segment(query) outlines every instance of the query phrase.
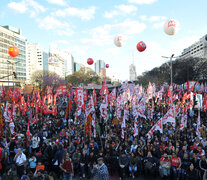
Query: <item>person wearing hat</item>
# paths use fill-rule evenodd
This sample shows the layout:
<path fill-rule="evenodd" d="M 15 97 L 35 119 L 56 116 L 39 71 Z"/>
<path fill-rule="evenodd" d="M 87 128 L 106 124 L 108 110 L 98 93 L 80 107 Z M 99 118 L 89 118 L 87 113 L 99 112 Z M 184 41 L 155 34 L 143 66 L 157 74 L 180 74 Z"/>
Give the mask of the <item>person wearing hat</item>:
<path fill-rule="evenodd" d="M 107 166 L 104 164 L 103 159 L 102 157 L 101 157 L 97 159 L 98 163 L 98 165 L 96 164 L 93 165 L 93 169 L 92 172 L 94 175 L 94 180 L 109 180 L 109 175 Z"/>

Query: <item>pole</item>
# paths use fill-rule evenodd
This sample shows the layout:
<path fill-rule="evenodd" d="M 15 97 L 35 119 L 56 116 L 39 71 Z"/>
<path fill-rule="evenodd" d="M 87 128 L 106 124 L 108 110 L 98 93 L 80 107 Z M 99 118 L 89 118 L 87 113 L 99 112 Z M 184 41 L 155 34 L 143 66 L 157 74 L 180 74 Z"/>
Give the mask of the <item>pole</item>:
<path fill-rule="evenodd" d="M 171 87 L 172 85 L 172 55 L 170 59 L 171 67 Z"/>
<path fill-rule="evenodd" d="M 13 77 L 13 92 L 14 90 L 14 75 Z M 13 67 L 13 63 L 12 66 L 12 74 L 14 72 Z"/>
<path fill-rule="evenodd" d="M 172 59 L 174 56 L 174 54 L 172 54 L 170 58 L 171 68 L 171 86 L 173 82 L 172 75 Z"/>
<path fill-rule="evenodd" d="M 7 64 L 8 66 L 7 65 L 8 70 L 8 76 L 9 74 L 9 63 Z M 8 77 L 8 88 L 9 86 L 9 75 Z"/>

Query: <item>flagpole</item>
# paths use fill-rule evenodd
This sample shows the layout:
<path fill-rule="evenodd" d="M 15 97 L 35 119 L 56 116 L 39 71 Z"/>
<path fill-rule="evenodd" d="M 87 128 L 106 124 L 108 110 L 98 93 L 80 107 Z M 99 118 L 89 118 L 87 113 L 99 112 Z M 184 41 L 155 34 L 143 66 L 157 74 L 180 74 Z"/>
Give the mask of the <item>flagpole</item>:
<path fill-rule="evenodd" d="M 101 144 L 102 149 L 103 151 L 103 144 L 100 136 L 100 132 L 98 133 Z M 95 117 L 95 125 L 96 125 L 96 121 L 97 117 L 95 112 L 94 111 Z M 96 128 L 96 126 L 94 127 Z"/>

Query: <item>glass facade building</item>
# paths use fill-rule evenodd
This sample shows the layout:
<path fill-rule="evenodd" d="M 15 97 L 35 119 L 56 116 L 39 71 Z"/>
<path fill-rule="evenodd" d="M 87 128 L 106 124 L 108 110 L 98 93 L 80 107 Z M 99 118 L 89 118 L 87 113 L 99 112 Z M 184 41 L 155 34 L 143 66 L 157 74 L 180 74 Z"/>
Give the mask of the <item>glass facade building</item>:
<path fill-rule="evenodd" d="M 99 74 L 101 73 L 101 69 L 104 68 L 105 68 L 105 62 L 102 60 L 97 60 L 95 64 L 95 71 L 98 75 Z"/>

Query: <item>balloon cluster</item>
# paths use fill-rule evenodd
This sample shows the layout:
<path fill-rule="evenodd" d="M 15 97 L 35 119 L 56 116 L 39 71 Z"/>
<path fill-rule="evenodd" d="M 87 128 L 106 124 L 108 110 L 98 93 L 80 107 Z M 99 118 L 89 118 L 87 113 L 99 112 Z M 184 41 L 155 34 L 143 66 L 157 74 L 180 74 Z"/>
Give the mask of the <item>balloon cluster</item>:
<path fill-rule="evenodd" d="M 164 32 L 168 35 L 175 35 L 177 33 L 178 27 L 178 22 L 177 22 L 173 19 L 169 20 L 164 24 Z M 114 44 L 118 47 L 122 47 L 124 44 L 126 40 L 126 38 L 122 35 L 117 35 L 114 39 Z M 19 54 L 19 49 L 17 47 L 13 46 L 8 49 L 8 54 L 12 57 L 17 57 Z M 137 45 L 136 47 L 139 52 L 141 52 L 145 51 L 147 46 L 146 45 L 143 41 L 140 41 Z M 92 65 L 94 62 L 92 58 L 88 58 L 87 60 L 87 64 L 90 65 Z M 109 68 L 109 64 L 106 64 L 105 68 Z M 207 42 L 207 36 L 206 34 L 205 39 Z"/>
<path fill-rule="evenodd" d="M 179 24 L 178 23 L 176 20 L 172 19 L 168 20 L 167 20 L 164 25 L 164 32 L 168 35 L 175 35 L 177 33 Z M 115 35 L 114 42 L 115 46 L 120 47 L 121 47 L 125 44 L 126 40 L 125 36 L 121 35 L 117 35 L 116 37 Z M 143 41 L 142 41 L 138 42 L 138 43 L 136 47 L 139 52 L 141 52 L 145 51 L 147 46 L 146 45 Z M 87 65 L 92 65 L 94 62 L 92 58 L 88 58 L 87 63 L 89 64 Z M 105 68 L 109 68 L 109 64 L 106 64 Z M 206 34 L 205 39 L 207 42 L 207 36 Z"/>

